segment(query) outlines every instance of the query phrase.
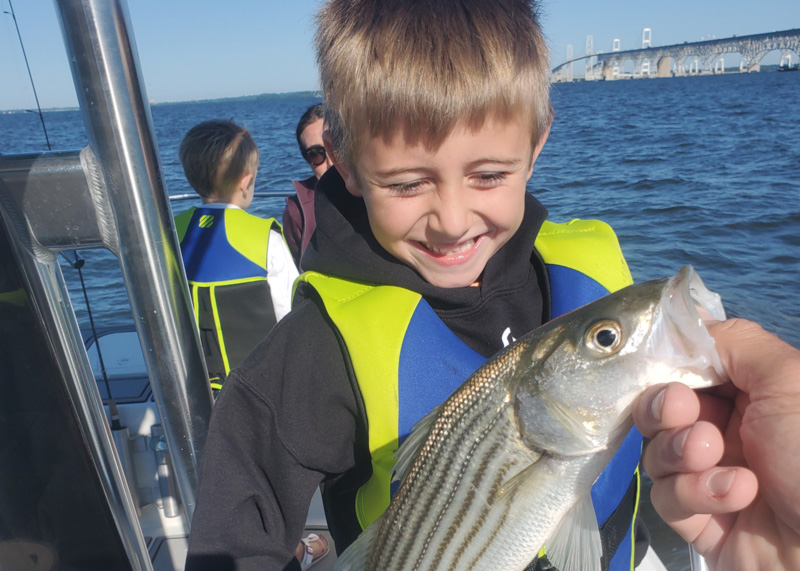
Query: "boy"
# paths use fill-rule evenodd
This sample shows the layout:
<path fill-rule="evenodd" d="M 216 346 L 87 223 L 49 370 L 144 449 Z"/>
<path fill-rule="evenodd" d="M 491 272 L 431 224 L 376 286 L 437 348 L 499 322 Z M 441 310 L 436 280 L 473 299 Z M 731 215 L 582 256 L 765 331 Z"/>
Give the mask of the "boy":
<path fill-rule="evenodd" d="M 511 341 L 557 315 L 632 282 L 615 237 L 607 226 L 595 221 L 558 225 L 546 222 L 546 210 L 525 190 L 551 121 L 547 52 L 533 9 L 527 0 L 440 0 L 436 1 L 330 0 L 319 13 L 316 45 L 326 108 L 326 148 L 335 165 L 317 184 L 316 236 L 303 257 L 304 274 L 291 313 L 231 378 L 212 418 L 194 521 L 187 570 L 228 556 L 241 569 L 290 569 L 291 550 L 302 531 L 310 496 L 321 485 L 329 527 L 340 553 L 390 502 L 392 455 L 413 424 L 460 385 L 481 363 Z M 633 435 L 593 493 L 603 531 L 605 569 L 629 569 L 641 438 Z"/>
<path fill-rule="evenodd" d="M 314 172 L 314 175 L 302 181 L 292 181 L 297 196 L 287 197 L 282 219 L 284 230 L 284 235 L 297 267 L 301 268 L 301 257 L 307 247 L 316 226 L 314 211 L 314 189 L 319 179 L 332 165 L 323 145 L 322 135 L 323 129 L 323 105 L 319 103 L 308 108 L 301 117 L 296 128 L 296 139 L 302 155 Z"/>
<path fill-rule="evenodd" d="M 187 180 L 202 198 L 203 207 L 193 207 L 174 218 L 214 395 L 219 392 L 227 376 L 290 309 L 292 284 L 298 274 L 283 238 L 280 225 L 273 219 L 267 220 L 245 213 L 252 201 L 259 160 L 259 151 L 249 132 L 232 121 L 213 120 L 200 123 L 189 130 L 180 144 L 179 155 Z"/>

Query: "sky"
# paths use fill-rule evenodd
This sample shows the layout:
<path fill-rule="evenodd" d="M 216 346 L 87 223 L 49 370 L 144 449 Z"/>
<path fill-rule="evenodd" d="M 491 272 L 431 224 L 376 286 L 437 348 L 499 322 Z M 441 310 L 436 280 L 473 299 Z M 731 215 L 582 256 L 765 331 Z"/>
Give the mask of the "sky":
<path fill-rule="evenodd" d="M 182 101 L 257 94 L 318 90 L 318 81 L 312 45 L 314 15 L 322 0 L 128 0 L 128 6 L 148 98 L 155 102 Z M 620 38 L 622 50 L 641 47 L 642 29 L 652 28 L 652 45 L 663 45 L 800 28 L 800 0 L 771 0 L 762 6 L 746 0 L 573 0 L 541 0 L 542 25 L 551 50 L 552 68 L 566 59 L 567 45 L 572 44 L 575 57 L 584 54 L 587 35 L 593 35 L 594 51 L 610 51 L 614 38 Z M 12 0 L 41 106 L 45 109 L 77 106 L 77 100 L 53 0 Z M 0 12 L 0 110 L 35 108 L 35 101 L 11 15 Z M 10 11 L 9 0 L 0 0 L 2 12 Z M 764 63 L 778 63 L 778 55 L 772 53 Z"/>

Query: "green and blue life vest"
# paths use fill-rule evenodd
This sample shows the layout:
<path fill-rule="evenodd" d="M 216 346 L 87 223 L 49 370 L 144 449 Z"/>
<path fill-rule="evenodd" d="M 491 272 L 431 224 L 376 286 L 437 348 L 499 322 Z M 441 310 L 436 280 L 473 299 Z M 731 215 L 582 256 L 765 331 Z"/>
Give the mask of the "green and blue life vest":
<path fill-rule="evenodd" d="M 282 232 L 280 225 L 273 219 L 263 219 L 236 208 L 193 208 L 175 217 L 175 223 L 188 282 L 212 388 L 218 392 L 228 374 L 267 334 L 277 321 L 271 300 L 267 269 L 269 233 L 272 229 Z"/>
<path fill-rule="evenodd" d="M 317 291 L 347 348 L 367 414 L 369 443 L 373 474 L 357 493 L 355 511 L 363 529 L 378 517 L 389 505 L 394 490 L 391 483 L 395 452 L 417 421 L 450 396 L 486 359 L 469 347 L 447 328 L 420 294 L 395 286 L 373 286 L 309 272 L 299 277 Z M 551 293 L 551 317 L 557 317 L 633 282 L 613 230 L 604 222 L 574 220 L 563 225 L 545 221 L 534 245 L 546 265 Z M 633 428 L 620 450 L 592 488 L 592 497 L 598 521 L 613 527 L 611 545 L 604 545 L 604 559 L 609 555 L 608 569 L 617 571 L 633 569 L 633 522 L 638 501 L 639 482 L 638 471 L 642 436 Z"/>

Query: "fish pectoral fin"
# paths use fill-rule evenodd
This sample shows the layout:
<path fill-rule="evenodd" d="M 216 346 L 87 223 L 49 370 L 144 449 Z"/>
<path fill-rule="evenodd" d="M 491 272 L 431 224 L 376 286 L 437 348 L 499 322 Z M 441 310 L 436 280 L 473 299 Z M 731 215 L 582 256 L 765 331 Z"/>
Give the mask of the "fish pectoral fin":
<path fill-rule="evenodd" d="M 554 399 L 550 398 L 546 395 L 542 395 L 542 399 L 545 403 L 548 409 L 562 426 L 566 428 L 569 433 L 576 441 L 583 454 L 597 450 L 597 444 L 591 439 L 587 433 L 587 428 L 582 423 L 580 418 L 576 417 L 576 411 Z"/>
<path fill-rule="evenodd" d="M 534 474 L 533 473 L 537 468 L 537 461 L 541 454 L 531 464 L 524 468 L 502 484 L 495 493 L 495 499 L 501 499 L 512 494 L 523 482 L 526 482 L 532 478 Z"/>
<path fill-rule="evenodd" d="M 369 555 L 371 552 L 372 545 L 375 540 L 378 533 L 381 519 L 379 518 L 365 529 L 358 537 L 337 559 L 334 566 L 334 571 L 366 571 Z"/>
<path fill-rule="evenodd" d="M 549 540 L 545 542 L 545 551 L 548 558 L 555 568 L 561 571 L 600 571 L 601 567 L 602 546 L 600 534 L 591 496 L 587 495 L 584 499 L 580 500 L 564 517 Z"/>

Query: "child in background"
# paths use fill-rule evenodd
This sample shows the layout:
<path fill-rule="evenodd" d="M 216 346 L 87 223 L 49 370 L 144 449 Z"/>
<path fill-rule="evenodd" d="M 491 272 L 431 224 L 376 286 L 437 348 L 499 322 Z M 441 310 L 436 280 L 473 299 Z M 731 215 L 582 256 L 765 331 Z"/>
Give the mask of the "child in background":
<path fill-rule="evenodd" d="M 291 308 L 291 286 L 298 274 L 283 238 L 280 225 L 273 219 L 264 219 L 245 213 L 252 201 L 259 160 L 258 148 L 247 130 L 226 119 L 201 122 L 187 132 L 179 148 L 180 160 L 189 183 L 202 198 L 203 207 L 193 207 L 174 218 L 212 387 L 218 393 L 227 376 Z"/>
<path fill-rule="evenodd" d="M 325 147 L 334 165 L 316 185 L 316 233 L 303 258 L 304 270 L 291 313 L 230 378 L 215 408 L 208 437 L 186 569 L 292 569 L 292 551 L 303 529 L 311 495 L 321 485 L 329 528 L 340 553 L 390 504 L 393 455 L 416 421 L 449 396 L 479 365 L 507 344 L 550 319 L 632 282 L 613 230 L 600 221 L 548 222 L 546 209 L 525 189 L 552 122 L 547 49 L 532 4 L 526 0 L 329 0 L 319 12 L 316 45 L 325 105 Z M 641 438 L 634 430 L 591 492 L 603 542 L 602 569 L 631 570 L 645 551 L 633 548 Z M 548 568 L 546 557 L 540 557 L 535 568 Z M 231 565 L 214 567 L 223 558 Z"/>

